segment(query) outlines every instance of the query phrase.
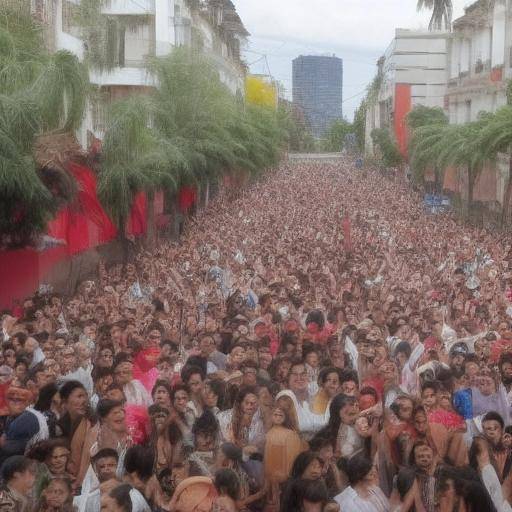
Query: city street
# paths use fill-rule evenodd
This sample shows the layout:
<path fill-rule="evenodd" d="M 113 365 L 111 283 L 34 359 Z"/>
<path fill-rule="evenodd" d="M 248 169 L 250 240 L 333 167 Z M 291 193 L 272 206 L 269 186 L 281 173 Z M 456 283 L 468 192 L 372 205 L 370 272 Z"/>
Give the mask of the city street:
<path fill-rule="evenodd" d="M 321 0 L 0 0 L 0 512 L 512 512 L 512 0 Z"/>

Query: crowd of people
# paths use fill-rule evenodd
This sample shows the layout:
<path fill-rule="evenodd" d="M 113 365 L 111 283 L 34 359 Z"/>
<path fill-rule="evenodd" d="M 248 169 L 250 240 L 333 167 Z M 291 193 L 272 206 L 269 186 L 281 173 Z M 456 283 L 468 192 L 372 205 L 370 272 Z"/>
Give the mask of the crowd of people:
<path fill-rule="evenodd" d="M 132 263 L 99 267 L 96 279 L 82 283 L 73 298 L 43 292 L 2 313 L 0 365 L 0 511 L 89 512 L 211 511 L 312 512 L 495 512 L 512 510 L 512 237 L 461 224 L 451 214 L 427 215 L 420 196 L 402 179 L 358 168 L 349 160 L 339 164 L 287 163 L 233 197 L 222 193 L 188 222 L 180 243 L 162 242 L 153 252 L 141 251 Z"/>

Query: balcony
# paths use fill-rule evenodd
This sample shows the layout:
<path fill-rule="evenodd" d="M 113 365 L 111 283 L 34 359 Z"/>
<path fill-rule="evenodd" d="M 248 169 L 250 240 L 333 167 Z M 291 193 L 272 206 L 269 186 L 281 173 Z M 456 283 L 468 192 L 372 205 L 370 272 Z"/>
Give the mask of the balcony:
<path fill-rule="evenodd" d="M 103 8 L 103 13 L 109 15 L 155 15 L 155 0 L 105 0 Z"/>
<path fill-rule="evenodd" d="M 101 87 L 114 86 L 155 87 L 155 80 L 144 67 L 119 67 L 108 71 L 91 70 L 90 78 L 90 82 Z"/>

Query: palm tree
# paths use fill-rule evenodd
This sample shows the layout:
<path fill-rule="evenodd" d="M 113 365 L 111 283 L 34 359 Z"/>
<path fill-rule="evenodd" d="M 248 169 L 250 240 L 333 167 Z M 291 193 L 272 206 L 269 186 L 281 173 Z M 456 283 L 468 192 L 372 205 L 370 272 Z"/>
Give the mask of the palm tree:
<path fill-rule="evenodd" d="M 431 144 L 438 142 L 439 128 L 448 125 L 448 118 L 442 109 L 418 105 L 407 115 L 407 126 L 413 135 L 410 150 L 412 154 L 412 168 L 415 172 L 416 178 L 420 177 L 423 179 L 424 172 L 435 157 L 436 153 L 432 153 L 432 148 Z M 442 178 L 442 172 L 438 166 L 434 166 L 435 180 L 436 190 L 440 190 Z M 426 144 L 419 152 L 415 145 L 422 143 Z M 417 137 L 413 137 L 417 130 L 420 130 Z M 434 136 L 433 140 L 426 137 Z M 434 126 L 432 129 L 427 128 Z"/>
<path fill-rule="evenodd" d="M 88 85 L 87 71 L 72 54 L 62 51 L 52 55 L 46 53 L 40 27 L 33 21 L 28 12 L 14 3 L 10 2 L 0 5 L 0 205 L 0 246 L 23 246 L 30 242 L 35 234 L 44 231 L 47 222 L 55 212 L 59 205 L 41 179 L 34 157 L 34 144 L 37 136 L 55 130 L 69 131 L 79 126 L 83 116 Z"/>
<path fill-rule="evenodd" d="M 428 9 L 432 10 L 432 16 L 429 25 L 429 30 L 445 30 L 450 31 L 451 27 L 453 12 L 453 5 L 452 0 L 417 0 L 417 10 Z"/>
<path fill-rule="evenodd" d="M 443 121 L 418 127 L 414 130 L 410 145 L 411 165 L 416 173 L 421 173 L 431 166 L 441 169 L 445 169 L 449 166 L 455 166 L 466 169 L 468 177 L 467 202 L 467 213 L 470 213 L 473 202 L 474 185 L 483 168 L 485 161 L 489 159 L 490 153 L 482 143 L 482 135 L 492 120 L 492 114 L 481 114 L 477 121 L 460 125 L 450 125 Z"/>
<path fill-rule="evenodd" d="M 230 170 L 242 169 L 255 173 L 272 165 L 277 161 L 283 136 L 276 113 L 266 108 L 240 103 L 222 83 L 214 66 L 206 57 L 197 55 L 188 49 L 178 48 L 166 57 L 153 60 L 148 67 L 158 85 L 151 94 L 129 98 L 113 105 L 103 145 L 103 160 L 98 187 L 100 198 L 116 223 L 122 238 L 127 217 L 137 191 L 145 190 L 148 194 L 150 213 L 153 194 L 156 189 L 174 190 L 183 184 L 206 185 Z"/>
<path fill-rule="evenodd" d="M 508 105 L 501 108 L 491 117 L 488 125 L 482 130 L 479 143 L 486 151 L 489 158 L 494 158 L 498 153 L 511 154 L 512 146 L 512 106 Z M 510 212 L 512 196 L 512 159 L 509 155 L 509 170 L 502 208 L 501 221 L 504 225 Z"/>
<path fill-rule="evenodd" d="M 113 104 L 108 117 L 107 128 L 103 142 L 102 151 L 102 160 L 99 172 L 98 183 L 98 194 L 105 207 L 123 236 L 124 229 L 133 200 L 137 192 L 148 188 L 156 182 L 154 176 L 159 168 L 158 162 L 148 160 L 156 155 L 158 147 L 157 140 L 149 125 L 152 106 L 148 98 L 141 96 L 133 96 Z"/>
<path fill-rule="evenodd" d="M 422 105 L 417 105 L 411 110 L 407 116 L 407 125 L 409 129 L 413 131 L 423 126 L 439 124 L 444 125 L 448 124 L 448 118 L 441 107 L 429 107 Z"/>
<path fill-rule="evenodd" d="M 481 116 L 479 120 L 461 125 L 448 125 L 444 131 L 444 138 L 438 146 L 440 152 L 437 159 L 438 164 L 441 168 L 445 168 L 449 166 L 454 166 L 462 168 L 466 168 L 468 178 L 467 201 L 467 212 L 470 213 L 473 203 L 474 186 L 483 168 L 483 166 L 488 157 L 486 151 L 479 143 L 481 132 L 487 124 L 489 120 L 487 116 Z"/>

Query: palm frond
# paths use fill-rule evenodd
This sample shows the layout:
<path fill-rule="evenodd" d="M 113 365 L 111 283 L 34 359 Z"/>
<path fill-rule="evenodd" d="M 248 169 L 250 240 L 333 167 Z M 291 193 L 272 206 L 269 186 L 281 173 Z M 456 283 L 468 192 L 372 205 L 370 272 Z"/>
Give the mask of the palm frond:
<path fill-rule="evenodd" d="M 417 0 L 417 10 L 427 9 L 432 10 L 432 16 L 429 25 L 429 30 L 451 30 L 451 23 L 453 15 L 453 4 L 452 0 Z"/>

